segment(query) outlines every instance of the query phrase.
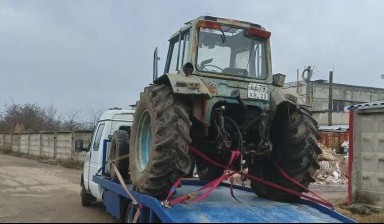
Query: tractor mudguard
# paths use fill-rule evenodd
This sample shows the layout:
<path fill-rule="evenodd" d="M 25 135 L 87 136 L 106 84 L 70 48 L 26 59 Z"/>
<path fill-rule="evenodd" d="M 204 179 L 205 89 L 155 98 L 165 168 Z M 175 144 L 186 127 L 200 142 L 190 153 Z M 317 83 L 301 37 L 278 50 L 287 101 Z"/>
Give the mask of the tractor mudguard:
<path fill-rule="evenodd" d="M 288 93 L 283 89 L 279 88 L 275 88 L 271 91 L 270 96 L 271 99 L 270 104 L 270 110 L 276 112 L 278 105 L 280 105 L 282 103 L 287 103 L 292 105 L 305 106 L 301 101 L 297 94 Z"/>
<path fill-rule="evenodd" d="M 172 89 L 173 92 L 177 94 L 196 95 L 203 95 L 208 98 L 212 98 L 212 96 L 207 87 L 202 80 L 198 77 L 193 75 L 187 76 L 183 74 L 165 74 L 160 77 L 153 82 L 156 84 L 163 84 L 170 85 Z"/>

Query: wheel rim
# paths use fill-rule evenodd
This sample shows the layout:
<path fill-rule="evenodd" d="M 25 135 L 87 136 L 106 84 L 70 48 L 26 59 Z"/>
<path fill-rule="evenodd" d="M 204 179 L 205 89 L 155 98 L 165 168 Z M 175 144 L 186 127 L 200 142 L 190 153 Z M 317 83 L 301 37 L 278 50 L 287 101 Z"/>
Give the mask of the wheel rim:
<path fill-rule="evenodd" d="M 138 169 L 139 167 L 139 172 L 143 172 L 147 166 L 150 158 L 150 156 L 152 149 L 152 138 L 151 123 L 151 119 L 149 114 L 146 110 L 141 116 L 140 118 L 139 125 L 139 141 L 138 154 L 137 152 L 138 157 L 137 160 L 139 164 Z"/>

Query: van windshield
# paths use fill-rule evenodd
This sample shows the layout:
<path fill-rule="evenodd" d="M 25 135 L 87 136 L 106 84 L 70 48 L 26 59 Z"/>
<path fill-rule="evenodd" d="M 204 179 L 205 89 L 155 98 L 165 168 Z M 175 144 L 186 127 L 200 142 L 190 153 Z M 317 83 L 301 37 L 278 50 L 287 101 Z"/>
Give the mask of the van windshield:
<path fill-rule="evenodd" d="M 267 69 L 265 45 L 265 40 L 259 38 L 249 37 L 246 35 L 247 29 L 238 28 L 222 25 L 220 30 L 205 28 L 200 28 L 199 35 L 199 43 L 197 59 L 197 69 L 202 72 L 206 72 L 215 73 L 252 78 L 265 79 L 267 75 Z"/>

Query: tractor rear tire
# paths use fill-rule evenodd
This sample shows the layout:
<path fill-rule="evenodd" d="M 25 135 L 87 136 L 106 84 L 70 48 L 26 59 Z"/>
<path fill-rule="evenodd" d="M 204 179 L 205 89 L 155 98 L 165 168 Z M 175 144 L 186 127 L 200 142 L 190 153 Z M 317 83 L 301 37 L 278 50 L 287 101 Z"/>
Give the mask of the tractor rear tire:
<path fill-rule="evenodd" d="M 166 197 L 173 184 L 181 177 L 189 173 L 191 165 L 191 161 L 188 154 L 188 149 L 191 142 L 190 133 L 191 124 L 187 107 L 180 97 L 174 94 L 169 86 L 163 85 L 153 85 L 145 88 L 144 92 L 140 95 L 140 100 L 135 111 L 134 119 L 132 128 L 130 158 L 129 162 L 131 178 L 134 188 L 139 192 L 162 199 Z"/>
<path fill-rule="evenodd" d="M 275 121 L 272 127 L 271 134 L 271 139 L 273 146 L 272 156 L 264 161 L 259 161 L 259 166 L 255 165 L 249 168 L 250 174 L 257 176 L 263 179 L 296 191 L 300 193 L 304 190 L 282 176 L 277 167 L 277 164 L 291 177 L 307 188 L 310 183 L 315 181 L 313 177 L 314 172 L 320 168 L 317 157 L 322 152 L 318 145 L 318 140 L 320 136 L 317 129 L 317 122 L 313 119 L 308 110 L 291 105 L 281 105 L 277 112 Z M 297 196 L 260 183 L 255 181 L 251 181 L 251 186 L 257 195 L 261 197 L 277 201 L 282 201 L 289 202 L 297 200 Z"/>
<path fill-rule="evenodd" d="M 129 135 L 127 131 L 121 130 L 116 130 L 113 135 L 110 150 L 110 160 L 113 160 L 112 161 L 121 156 L 127 155 L 129 152 Z M 115 164 L 123 179 L 129 179 L 129 160 L 130 159 L 126 158 L 125 159 L 121 159 L 117 161 L 115 161 Z M 117 174 L 115 170 L 111 167 L 110 169 L 110 173 L 112 180 L 118 180 Z"/>

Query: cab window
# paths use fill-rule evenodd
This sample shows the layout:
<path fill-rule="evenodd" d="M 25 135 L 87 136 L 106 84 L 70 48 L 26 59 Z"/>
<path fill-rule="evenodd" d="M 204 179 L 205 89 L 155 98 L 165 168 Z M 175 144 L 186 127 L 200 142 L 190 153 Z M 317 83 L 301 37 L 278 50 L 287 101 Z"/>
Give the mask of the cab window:
<path fill-rule="evenodd" d="M 165 73 L 170 73 L 177 74 L 178 72 L 187 61 L 186 61 L 188 56 L 190 39 L 190 32 L 189 30 L 187 31 L 182 33 L 181 35 L 181 39 L 177 36 L 170 40 L 169 51 L 168 50 L 167 63 L 165 69 Z"/>
<path fill-rule="evenodd" d="M 95 137 L 93 147 L 93 151 L 98 151 L 101 140 L 102 135 L 104 127 L 105 127 L 105 124 L 100 124 L 98 127 Z"/>

